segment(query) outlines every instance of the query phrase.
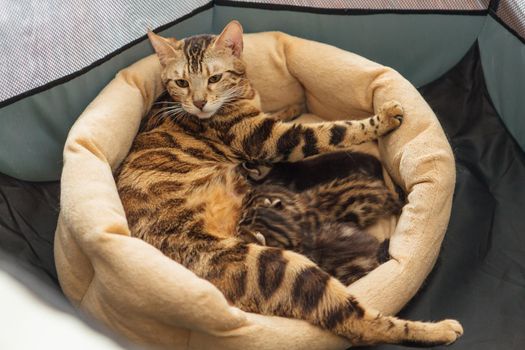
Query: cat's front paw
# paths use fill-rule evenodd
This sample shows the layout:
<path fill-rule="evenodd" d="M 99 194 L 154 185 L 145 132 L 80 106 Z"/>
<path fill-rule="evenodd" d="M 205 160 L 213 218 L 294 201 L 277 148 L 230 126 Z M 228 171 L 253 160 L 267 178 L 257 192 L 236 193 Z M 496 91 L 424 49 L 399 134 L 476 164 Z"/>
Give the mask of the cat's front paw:
<path fill-rule="evenodd" d="M 403 108 L 400 103 L 394 100 L 392 100 L 383 104 L 380 108 L 378 115 L 379 122 L 383 126 L 382 131 L 387 132 L 396 128 L 400 126 L 403 121 L 403 116 L 404 112 Z"/>

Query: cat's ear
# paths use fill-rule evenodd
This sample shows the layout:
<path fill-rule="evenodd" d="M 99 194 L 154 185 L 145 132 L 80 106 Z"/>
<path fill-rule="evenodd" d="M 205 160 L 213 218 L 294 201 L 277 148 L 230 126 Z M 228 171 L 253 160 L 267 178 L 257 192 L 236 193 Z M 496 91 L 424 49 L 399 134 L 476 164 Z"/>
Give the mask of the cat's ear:
<path fill-rule="evenodd" d="M 157 55 L 162 66 L 166 66 L 169 61 L 173 59 L 176 53 L 173 43 L 174 39 L 168 39 L 160 36 L 149 30 L 147 33 L 149 39 Z"/>
<path fill-rule="evenodd" d="M 241 25 L 238 21 L 234 20 L 229 23 L 226 26 L 218 37 L 215 42 L 215 46 L 219 48 L 230 48 L 236 57 L 240 57 L 243 49 L 243 29 Z"/>

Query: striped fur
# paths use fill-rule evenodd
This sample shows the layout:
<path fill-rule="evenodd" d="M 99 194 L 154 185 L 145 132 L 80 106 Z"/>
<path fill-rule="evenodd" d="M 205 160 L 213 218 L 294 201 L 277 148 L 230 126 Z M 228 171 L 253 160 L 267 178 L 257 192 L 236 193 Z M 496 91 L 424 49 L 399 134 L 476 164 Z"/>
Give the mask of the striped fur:
<path fill-rule="evenodd" d="M 242 163 L 242 170 L 245 175 L 254 185 L 267 184 L 277 184 L 298 191 L 303 191 L 323 183 L 327 183 L 336 179 L 342 179 L 356 173 L 366 175 L 374 179 L 383 179 L 382 166 L 379 160 L 374 156 L 359 152 L 339 151 L 308 158 L 306 160 L 295 162 L 281 162 L 275 163 L 270 166 L 253 163 Z"/>
<path fill-rule="evenodd" d="M 321 268 L 347 285 L 362 277 L 385 261 L 385 244 L 381 244 L 376 238 L 366 233 L 364 229 L 382 217 L 399 213 L 402 204 L 388 191 L 382 179 L 357 171 L 344 177 L 340 177 L 328 182 L 322 182 L 303 191 L 292 191 L 279 182 L 283 177 L 273 173 L 267 182 L 271 183 L 256 186 L 244 199 L 241 219 L 238 228 L 239 237 L 247 241 L 292 250 L 307 256 Z M 312 177 L 309 174 L 322 172 L 324 160 L 300 162 L 305 173 L 296 173 L 297 179 L 294 184 L 306 182 L 302 177 Z M 270 184 L 275 181 L 280 184 Z"/>
<path fill-rule="evenodd" d="M 177 41 L 148 34 L 163 68 L 162 77 L 171 98 L 158 105 L 163 111 L 155 110 L 148 116 L 134 143 L 131 151 L 116 174 L 117 187 L 121 196 L 132 234 L 155 246 L 166 255 L 215 285 L 233 305 L 247 311 L 302 319 L 348 338 L 355 344 L 369 344 L 381 342 L 401 343 L 409 341 L 451 343 L 457 338 L 461 326 L 454 321 L 443 321 L 435 324 L 406 321 L 380 315 L 374 311 L 365 309 L 347 291 L 343 284 L 328 275 L 307 258 L 294 252 L 244 242 L 235 235 L 244 196 L 251 186 L 238 170 L 241 163 L 247 161 L 270 163 L 283 160 L 296 161 L 310 155 L 349 148 L 353 144 L 371 140 L 400 126 L 402 110 L 399 104 L 390 101 L 377 115 L 361 121 L 326 122 L 304 126 L 284 123 L 261 112 L 258 96 L 246 77 L 244 64 L 240 58 L 242 47 L 242 30 L 238 22 L 231 22 L 222 34 L 209 40 L 199 36 Z M 207 101 L 203 108 L 190 105 L 196 101 Z"/>

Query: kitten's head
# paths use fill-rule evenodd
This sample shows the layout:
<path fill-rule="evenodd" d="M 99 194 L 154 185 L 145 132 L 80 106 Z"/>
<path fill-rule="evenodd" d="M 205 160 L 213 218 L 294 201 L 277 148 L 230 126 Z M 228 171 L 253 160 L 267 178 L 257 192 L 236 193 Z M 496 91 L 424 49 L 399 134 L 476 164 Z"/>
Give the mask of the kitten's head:
<path fill-rule="evenodd" d="M 179 102 L 184 111 L 201 119 L 211 118 L 221 106 L 233 101 L 242 96 L 247 81 L 245 75 L 245 65 L 240 58 L 243 48 L 242 27 L 238 21 L 231 21 L 218 36 L 206 35 L 199 35 L 180 40 L 173 38 L 164 38 L 149 31 L 148 37 L 158 57 L 162 67 L 161 77 L 163 82 L 174 101 Z"/>

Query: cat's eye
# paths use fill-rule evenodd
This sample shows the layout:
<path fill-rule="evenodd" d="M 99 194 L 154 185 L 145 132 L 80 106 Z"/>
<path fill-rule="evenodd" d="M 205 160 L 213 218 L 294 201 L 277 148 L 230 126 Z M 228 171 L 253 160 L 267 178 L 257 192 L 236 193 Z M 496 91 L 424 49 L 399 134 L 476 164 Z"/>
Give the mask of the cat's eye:
<path fill-rule="evenodd" d="M 187 80 L 182 79 L 178 79 L 174 81 L 176 82 L 175 83 L 180 87 L 185 88 L 189 86 L 189 84 Z"/>
<path fill-rule="evenodd" d="M 208 79 L 208 83 L 212 83 L 210 84 L 217 83 L 222 78 L 222 74 L 216 74 L 212 76 Z"/>

